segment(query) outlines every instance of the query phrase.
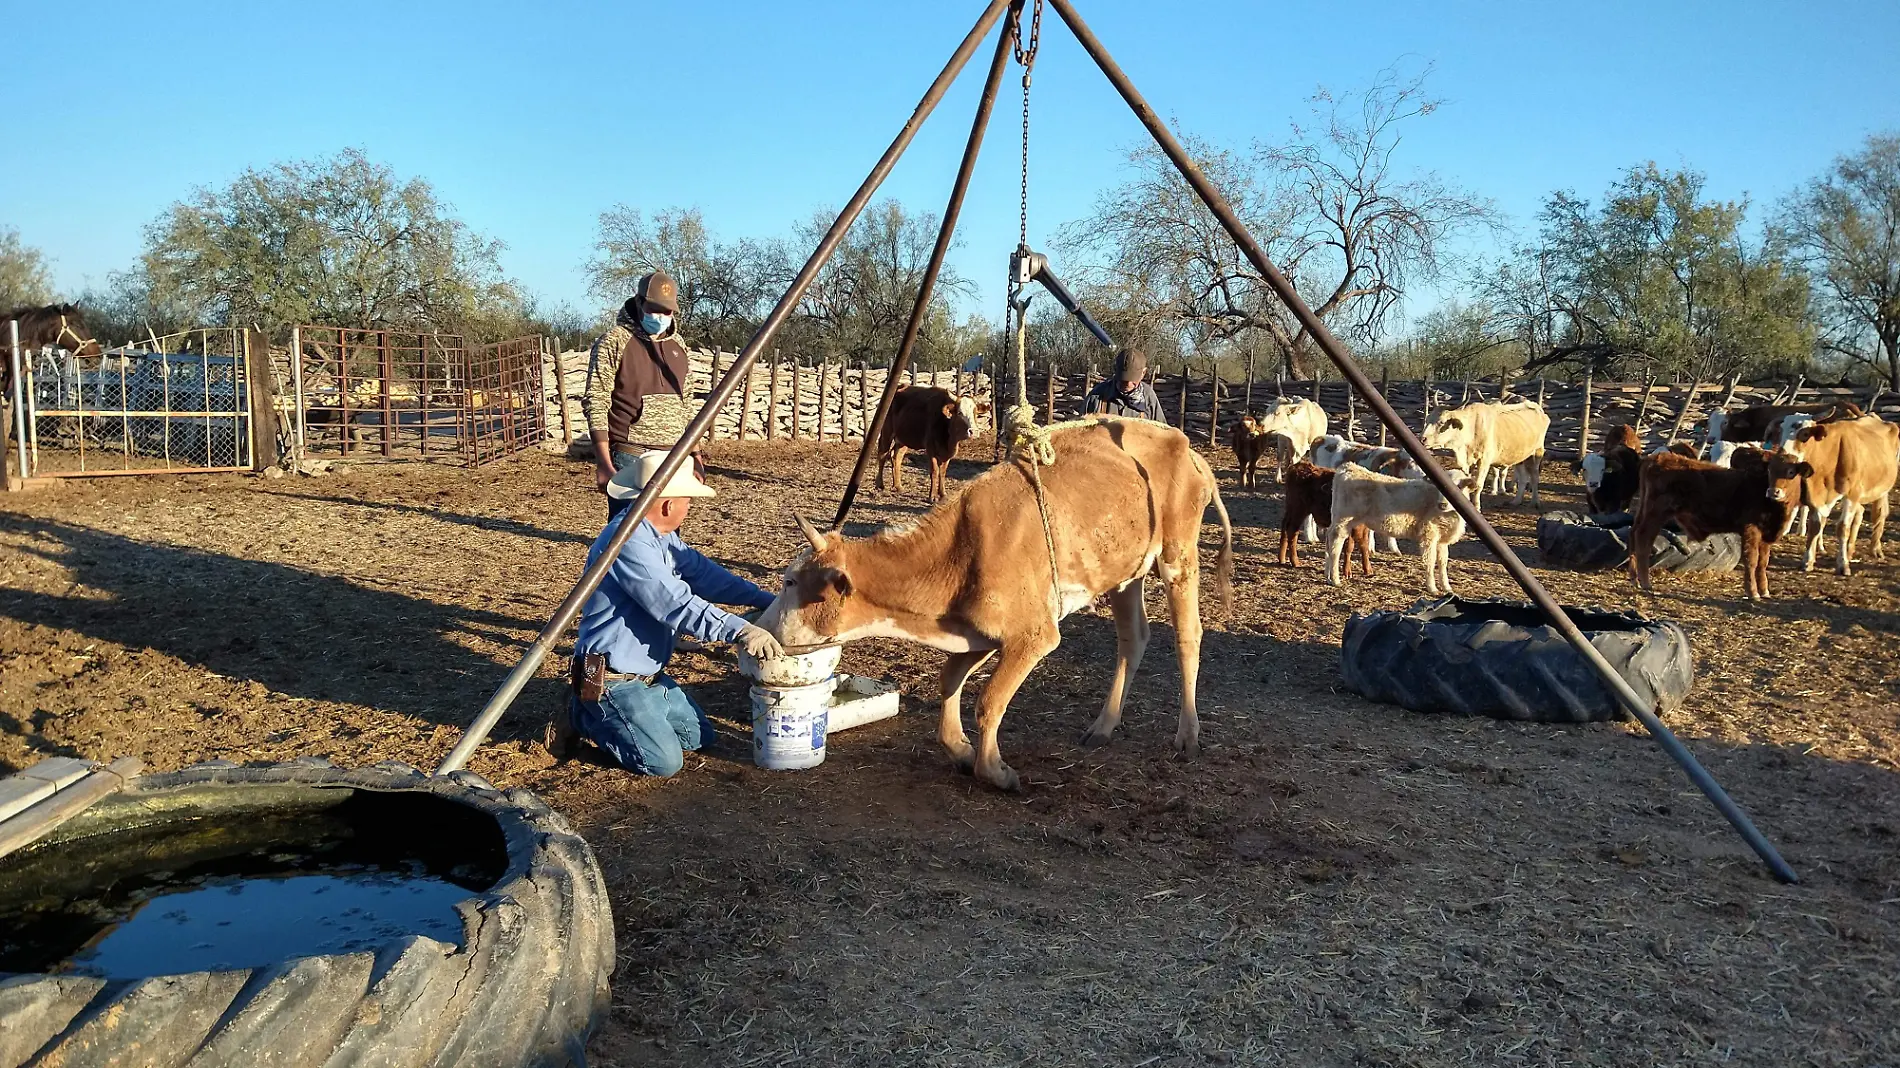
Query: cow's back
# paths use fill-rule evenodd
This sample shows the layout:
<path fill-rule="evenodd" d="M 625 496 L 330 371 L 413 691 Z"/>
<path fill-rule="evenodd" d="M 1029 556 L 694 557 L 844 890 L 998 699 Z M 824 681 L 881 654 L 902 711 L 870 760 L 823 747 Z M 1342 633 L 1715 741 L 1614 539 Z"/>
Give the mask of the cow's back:
<path fill-rule="evenodd" d="M 1534 404 L 1514 404 L 1510 405 L 1495 405 L 1489 415 L 1491 443 L 1487 451 L 1493 463 L 1513 466 L 1542 453 L 1550 422 L 1549 416 L 1541 407 Z"/>
<path fill-rule="evenodd" d="M 1900 446 L 1900 427 L 1875 417 L 1864 417 L 1826 424 L 1831 435 L 1839 435 L 1835 464 L 1834 489 L 1861 502 L 1871 500 L 1891 492 L 1900 473 L 1900 456 L 1895 455 Z"/>
<path fill-rule="evenodd" d="M 1051 431 L 1057 462 L 1037 469 L 1057 550 L 1059 574 L 1066 601 L 1072 588 L 1092 597 L 1147 573 L 1164 540 L 1191 526 L 1196 533 L 1215 490 L 1213 475 L 1179 430 L 1140 418 L 1087 420 Z M 1050 583 L 1042 520 L 1027 463 L 1000 463 L 970 482 L 947 506 L 957 509 L 959 561 L 948 565 L 968 568 L 962 608 L 974 618 L 996 611 L 1011 611 L 1027 595 L 1041 602 Z"/>

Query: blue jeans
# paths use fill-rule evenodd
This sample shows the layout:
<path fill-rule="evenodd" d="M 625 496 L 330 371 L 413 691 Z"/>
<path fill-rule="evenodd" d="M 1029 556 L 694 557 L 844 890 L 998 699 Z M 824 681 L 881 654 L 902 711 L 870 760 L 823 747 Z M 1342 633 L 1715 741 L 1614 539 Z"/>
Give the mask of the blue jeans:
<path fill-rule="evenodd" d="M 662 673 L 650 685 L 630 680 L 608 685 L 599 703 L 583 701 L 571 695 L 570 708 L 575 728 L 631 772 L 665 778 L 676 774 L 683 765 L 685 751 L 697 751 L 714 733 L 701 708 L 675 681 Z"/>

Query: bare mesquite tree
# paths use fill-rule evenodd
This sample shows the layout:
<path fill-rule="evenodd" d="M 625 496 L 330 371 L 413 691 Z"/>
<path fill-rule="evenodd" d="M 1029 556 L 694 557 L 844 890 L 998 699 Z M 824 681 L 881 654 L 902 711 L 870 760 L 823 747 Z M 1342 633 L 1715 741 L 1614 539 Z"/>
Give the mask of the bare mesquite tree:
<path fill-rule="evenodd" d="M 1374 341 L 1412 284 L 1435 277 L 1448 263 L 1447 240 L 1469 228 L 1495 224 L 1490 203 L 1428 172 L 1411 171 L 1398 164 L 1404 131 L 1441 105 L 1424 90 L 1428 72 L 1407 76 L 1388 70 L 1363 91 L 1337 96 L 1323 90 L 1312 98 L 1312 125 L 1295 125 L 1284 143 L 1256 143 L 1246 154 L 1190 140 L 1189 150 L 1324 322 L 1350 341 Z M 1310 340 L 1158 150 L 1144 146 L 1130 153 L 1134 177 L 1102 196 L 1091 215 L 1063 229 L 1062 245 L 1089 262 L 1092 282 L 1152 317 L 1154 329 L 1182 331 L 1196 346 L 1257 332 L 1267 338 L 1293 376 L 1309 377 L 1315 368 Z"/>
<path fill-rule="evenodd" d="M 1784 201 L 1776 228 L 1778 236 L 1806 266 L 1816 285 L 1816 313 L 1826 328 L 1821 344 L 1852 361 L 1869 365 L 1895 390 L 1900 390 L 1900 133 L 1870 136 L 1860 152 L 1837 159 L 1830 170 Z"/>

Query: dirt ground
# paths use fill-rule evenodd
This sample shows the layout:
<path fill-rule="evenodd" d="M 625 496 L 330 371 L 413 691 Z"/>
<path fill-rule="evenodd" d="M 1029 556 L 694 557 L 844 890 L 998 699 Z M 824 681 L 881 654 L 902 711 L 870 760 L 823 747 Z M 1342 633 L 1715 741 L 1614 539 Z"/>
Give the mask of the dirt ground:
<path fill-rule="evenodd" d="M 1184 762 L 1169 751 L 1178 690 L 1164 603 L 1155 599 L 1156 638 L 1115 745 L 1087 752 L 1075 744 L 1100 703 L 1114 639 L 1107 617 L 1083 612 L 1016 701 L 1001 740 L 1027 789 L 1005 796 L 954 772 L 933 741 L 936 653 L 878 640 L 849 647 L 845 668 L 902 684 L 903 715 L 833 737 L 825 765 L 803 773 L 764 773 L 749 765 L 744 688 L 722 654 L 684 654 L 675 667 L 722 722 L 722 736 L 675 780 L 653 783 L 583 760 L 556 766 L 537 741 L 562 685 L 547 667 L 470 766 L 496 783 L 538 790 L 594 843 L 616 901 L 619 961 L 611 1020 L 592 1048 L 598 1065 L 1005 1065 L 1900 1064 L 1900 567 L 1868 562 L 1854 579 L 1796 573 L 1784 547 L 1767 604 L 1742 601 L 1739 574 L 1659 577 L 1659 596 L 1639 599 L 1623 574 L 1542 573 L 1565 603 L 1631 607 L 1682 622 L 1695 642 L 1699 687 L 1668 721 L 1804 875 L 1802 886 L 1779 886 L 1652 741 L 1626 725 L 1559 727 L 1420 716 L 1342 692 L 1336 645 L 1349 612 L 1410 604 L 1423 589 L 1416 558 L 1377 557 L 1374 577 L 1329 589 L 1316 552 L 1296 571 L 1272 564 L 1278 501 L 1234 490 L 1226 454 L 1217 459 L 1239 531 L 1238 610 L 1208 631 L 1202 680 L 1204 754 Z M 207 477 L 97 480 L 0 500 L 0 771 L 49 755 L 136 756 L 161 769 L 210 758 L 436 762 L 572 584 L 603 513 L 585 467 L 538 453 L 477 471 L 421 464 L 362 466 L 318 478 Z M 845 446 L 723 445 L 712 454 L 718 498 L 695 509 L 687 538 L 757 581 L 772 583 L 797 542 L 793 510 L 822 520 L 834 506 L 850 458 Z M 1468 540 L 1451 563 L 1460 593 L 1509 594 L 1504 573 Z M 873 493 L 856 517 L 866 523 L 916 514 L 920 498 Z M 1532 510 L 1492 510 L 1534 564 Z M 1578 487 L 1554 465 L 1544 507 L 1577 507 Z"/>

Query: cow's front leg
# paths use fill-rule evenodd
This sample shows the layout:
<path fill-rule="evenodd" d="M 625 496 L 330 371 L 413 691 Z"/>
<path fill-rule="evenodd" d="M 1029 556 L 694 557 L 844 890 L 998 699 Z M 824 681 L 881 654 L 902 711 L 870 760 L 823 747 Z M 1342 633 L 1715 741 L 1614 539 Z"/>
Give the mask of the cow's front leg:
<path fill-rule="evenodd" d="M 1009 703 L 1031 670 L 1060 643 L 1052 621 L 1045 631 L 1017 637 L 1004 645 L 995 670 L 979 701 L 978 734 L 974 775 L 1003 790 L 1016 790 L 1020 784 L 1019 776 L 1001 760 L 998 732 Z"/>
<path fill-rule="evenodd" d="M 901 493 L 903 489 L 902 480 L 902 473 L 906 450 L 904 446 L 899 445 L 894 448 L 892 466 L 892 487 L 894 492 Z"/>
<path fill-rule="evenodd" d="M 942 701 L 939 728 L 939 741 L 956 766 L 965 773 L 973 770 L 975 763 L 974 749 L 963 726 L 960 705 L 962 691 L 969 676 L 994 653 L 992 649 L 948 654 L 940 677 Z"/>
<path fill-rule="evenodd" d="M 1144 593 L 1145 579 L 1137 579 L 1122 590 L 1111 592 L 1109 597 L 1117 632 L 1117 656 L 1115 672 L 1102 710 L 1082 739 L 1083 746 L 1094 747 L 1107 744 L 1121 721 L 1123 705 L 1128 688 L 1143 659 L 1150 634 L 1145 612 Z"/>
<path fill-rule="evenodd" d="M 1167 584 L 1171 615 L 1176 634 L 1178 659 L 1182 685 L 1182 696 L 1176 734 L 1173 743 L 1175 750 L 1188 757 L 1198 756 L 1198 717 L 1196 697 L 1200 653 L 1203 629 L 1199 611 L 1199 567 L 1197 546 L 1189 544 L 1179 561 L 1171 563 L 1164 559 L 1159 566 L 1160 575 Z"/>

